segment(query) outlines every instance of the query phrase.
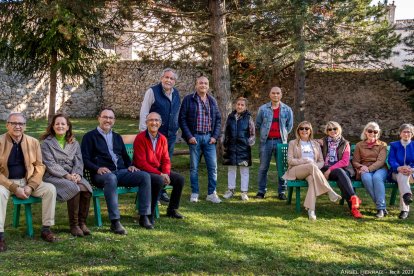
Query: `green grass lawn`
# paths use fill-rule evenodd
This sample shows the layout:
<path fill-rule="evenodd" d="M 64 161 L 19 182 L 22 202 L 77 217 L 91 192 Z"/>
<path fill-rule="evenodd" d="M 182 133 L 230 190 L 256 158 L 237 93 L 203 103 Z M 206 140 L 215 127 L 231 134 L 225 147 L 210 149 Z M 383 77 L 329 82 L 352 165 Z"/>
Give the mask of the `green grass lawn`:
<path fill-rule="evenodd" d="M 305 210 L 300 214 L 295 213 L 294 204 L 290 205 L 276 199 L 276 168 L 273 162 L 269 174 L 269 191 L 264 201 L 253 199 L 257 188 L 257 170 L 259 165 L 257 144 L 254 149 L 254 158 L 250 173 L 250 201 L 241 202 L 238 192 L 236 197 L 218 204 L 207 203 L 204 199 L 207 191 L 207 173 L 203 161 L 200 170 L 200 203 L 189 203 L 190 190 L 189 183 L 189 156 L 174 156 L 173 165 L 175 170 L 185 175 L 186 183 L 182 198 L 180 211 L 187 217 L 183 221 L 165 218 L 166 206 L 160 206 L 161 217 L 156 223 L 156 229 L 149 231 L 137 226 L 137 215 L 134 209 L 134 195 L 119 196 L 122 221 L 129 235 L 121 236 L 110 233 L 106 205 L 103 200 L 102 207 L 104 226 L 99 228 L 93 226 L 93 213 L 92 205 L 88 221 L 93 234 L 83 238 L 73 238 L 69 232 L 66 203 L 57 203 L 55 231 L 61 240 L 57 243 L 49 244 L 40 240 L 41 212 L 39 204 L 33 205 L 35 239 L 25 238 L 25 223 L 21 215 L 21 225 L 17 230 L 11 227 L 12 207 L 10 202 L 6 222 L 6 239 L 9 249 L 0 255 L 0 274 L 45 274 L 49 275 L 64 274 L 78 275 L 83 274 L 209 274 L 310 275 L 370 274 L 379 275 L 394 272 L 413 274 L 414 264 L 414 215 L 403 221 L 398 220 L 398 206 L 388 206 L 389 216 L 380 220 L 374 218 L 375 206 L 362 188 L 358 191 L 363 201 L 361 210 L 365 218 L 359 221 L 352 219 L 346 207 L 331 203 L 326 195 L 318 198 L 316 212 L 318 220 L 310 223 Z M 96 120 L 73 119 L 74 131 L 79 139 L 87 131 L 96 126 Z M 138 123 L 134 120 L 121 119 L 116 122 L 116 131 L 122 134 L 135 133 Z M 27 133 L 37 138 L 47 126 L 44 120 L 28 121 Z M 227 187 L 227 168 L 219 165 L 217 190 L 221 197 Z M 0 123 L 0 132 L 4 133 L 4 123 Z M 176 147 L 185 149 L 187 145 L 181 144 Z M 387 201 L 390 195 L 388 190 Z"/>

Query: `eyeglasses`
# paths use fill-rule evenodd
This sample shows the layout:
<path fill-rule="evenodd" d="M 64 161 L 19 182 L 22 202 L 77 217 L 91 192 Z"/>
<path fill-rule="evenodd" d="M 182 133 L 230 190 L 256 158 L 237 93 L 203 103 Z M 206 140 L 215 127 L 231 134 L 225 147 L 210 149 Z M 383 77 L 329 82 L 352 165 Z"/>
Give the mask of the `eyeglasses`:
<path fill-rule="evenodd" d="M 336 131 L 339 129 L 335 127 L 333 128 L 328 128 L 327 130 L 328 132 L 332 131 Z"/>
<path fill-rule="evenodd" d="M 9 124 L 13 126 L 14 127 L 18 126 L 21 127 L 25 126 L 26 124 L 27 123 L 17 122 L 6 122 Z"/>
<path fill-rule="evenodd" d="M 409 130 L 405 130 L 400 133 L 408 134 L 412 134 L 413 133 Z"/>
<path fill-rule="evenodd" d="M 367 132 L 371 134 L 371 133 L 378 134 L 379 131 L 377 130 L 368 129 Z"/>
<path fill-rule="evenodd" d="M 308 127 L 299 127 L 300 132 L 301 131 L 306 130 L 307 131 L 311 129 Z"/>
<path fill-rule="evenodd" d="M 155 123 L 160 122 L 162 121 L 159 119 L 147 119 L 147 122 L 157 122 Z"/>
<path fill-rule="evenodd" d="M 108 116 L 101 116 L 102 119 L 109 120 L 114 120 L 115 118 L 116 117 Z"/>

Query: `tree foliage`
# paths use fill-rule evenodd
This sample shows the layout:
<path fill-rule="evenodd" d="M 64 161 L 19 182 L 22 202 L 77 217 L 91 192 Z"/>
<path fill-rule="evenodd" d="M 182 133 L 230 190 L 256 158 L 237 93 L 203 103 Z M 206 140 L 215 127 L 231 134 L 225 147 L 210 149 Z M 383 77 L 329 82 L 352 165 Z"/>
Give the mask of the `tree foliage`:
<path fill-rule="evenodd" d="M 17 72 L 27 77 L 40 78 L 48 74 L 50 75 L 50 101 L 49 116 L 54 115 L 57 77 L 61 77 L 63 81 L 76 81 L 82 79 L 87 80 L 97 69 L 98 64 L 108 60 L 108 55 L 102 48 L 103 43 L 114 43 L 122 33 L 132 16 L 131 1 L 67 0 L 29 0 L 25 1 L 0 1 L 0 63 L 10 72 Z"/>

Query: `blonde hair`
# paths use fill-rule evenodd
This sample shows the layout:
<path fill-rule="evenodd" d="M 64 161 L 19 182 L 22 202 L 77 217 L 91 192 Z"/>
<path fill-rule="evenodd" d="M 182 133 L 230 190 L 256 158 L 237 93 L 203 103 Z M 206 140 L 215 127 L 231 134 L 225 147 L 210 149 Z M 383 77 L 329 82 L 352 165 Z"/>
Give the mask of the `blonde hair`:
<path fill-rule="evenodd" d="M 305 125 L 309 125 L 310 130 L 309 130 L 310 132 L 309 139 L 313 139 L 313 129 L 311 123 L 307 121 L 303 121 L 299 123 L 296 129 L 295 134 L 295 135 L 298 140 L 300 139 L 299 128 L 303 127 Z"/>
<path fill-rule="evenodd" d="M 334 121 L 328 121 L 325 127 L 324 131 L 326 135 L 330 134 L 328 132 L 328 128 L 337 128 L 337 132 L 338 136 L 341 136 L 342 134 L 342 128 L 339 123 L 338 123 Z"/>
<path fill-rule="evenodd" d="M 367 139 L 367 137 L 365 133 L 368 129 L 378 130 L 377 139 L 379 139 L 381 134 L 381 130 L 379 126 L 376 122 L 370 122 L 366 124 L 360 136 L 361 140 L 363 141 Z"/>

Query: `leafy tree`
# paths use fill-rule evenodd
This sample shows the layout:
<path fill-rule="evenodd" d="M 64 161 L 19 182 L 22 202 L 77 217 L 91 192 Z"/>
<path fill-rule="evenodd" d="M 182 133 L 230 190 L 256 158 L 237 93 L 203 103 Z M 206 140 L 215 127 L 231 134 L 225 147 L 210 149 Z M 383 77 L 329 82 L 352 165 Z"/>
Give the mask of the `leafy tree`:
<path fill-rule="evenodd" d="M 377 64 L 384 65 L 383 60 L 387 59 L 392 53 L 392 49 L 399 41 L 399 36 L 393 32 L 393 28 L 384 18 L 385 9 L 383 5 L 370 6 L 370 0 L 295 0 L 283 1 L 277 0 L 269 1 L 251 0 L 249 4 L 250 9 L 244 9 L 237 15 L 229 32 L 238 38 L 234 40 L 234 48 L 254 64 L 262 72 L 277 72 L 294 65 L 295 71 L 295 101 L 296 121 L 304 120 L 305 92 L 305 68 L 311 66 L 333 66 L 343 64 L 350 66 L 361 66 Z"/>
<path fill-rule="evenodd" d="M 132 16 L 132 1 L 66 0 L 37 0 L 17 1 L 0 1 L 0 61 L 9 72 L 18 72 L 27 77 L 34 77 L 39 79 L 49 74 L 50 81 L 49 118 L 55 114 L 56 89 L 58 77 L 63 81 L 76 81 L 90 77 L 96 71 L 99 64 L 108 60 L 108 55 L 102 48 L 103 43 L 113 43 L 119 38 Z"/>

